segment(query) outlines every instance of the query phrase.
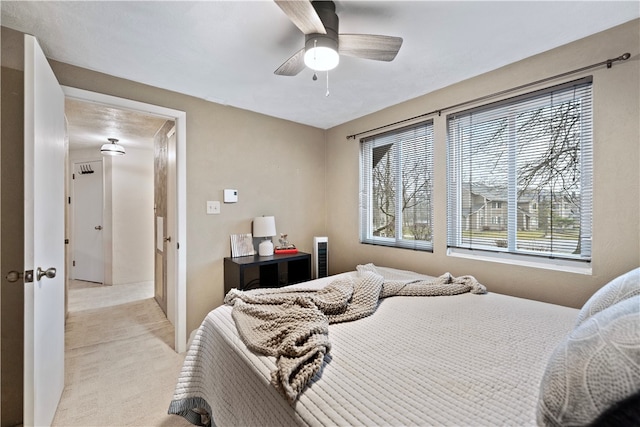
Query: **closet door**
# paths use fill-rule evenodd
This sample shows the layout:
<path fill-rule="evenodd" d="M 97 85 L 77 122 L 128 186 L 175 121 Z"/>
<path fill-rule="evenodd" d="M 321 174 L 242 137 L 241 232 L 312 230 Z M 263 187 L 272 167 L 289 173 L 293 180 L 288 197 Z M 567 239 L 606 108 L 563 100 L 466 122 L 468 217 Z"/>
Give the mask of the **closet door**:
<path fill-rule="evenodd" d="M 73 268 L 71 277 L 75 279 L 99 283 L 104 283 L 104 255 L 103 238 L 104 234 L 103 223 L 103 175 L 102 161 L 74 163 L 73 182 L 73 193 L 71 199 L 73 210 Z"/>
<path fill-rule="evenodd" d="M 175 121 L 169 120 L 163 125 L 156 134 L 154 138 L 154 203 L 156 231 L 155 236 L 155 298 L 169 320 L 174 324 L 173 299 L 168 297 L 170 290 L 168 284 L 175 273 L 175 268 L 168 269 L 168 262 L 175 262 L 174 241 L 167 231 L 175 228 L 175 214 L 169 207 L 175 208 L 175 200 L 168 200 L 173 193 L 169 190 L 175 189 L 175 172 L 171 175 L 170 171 L 175 171 L 175 158 L 169 157 L 170 152 L 175 152 Z M 174 151 L 169 150 L 172 143 Z"/>

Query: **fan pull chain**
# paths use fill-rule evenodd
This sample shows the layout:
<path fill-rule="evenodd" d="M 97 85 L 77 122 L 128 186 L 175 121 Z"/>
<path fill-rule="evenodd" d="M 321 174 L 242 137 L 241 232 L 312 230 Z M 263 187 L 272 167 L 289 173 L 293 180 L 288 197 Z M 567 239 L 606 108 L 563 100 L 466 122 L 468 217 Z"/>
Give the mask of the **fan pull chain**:
<path fill-rule="evenodd" d="M 317 45 L 317 40 L 318 39 L 314 40 L 314 51 L 313 49 L 314 57 L 313 59 L 315 64 L 316 61 Z M 314 72 L 312 79 L 314 81 L 316 81 L 318 78 L 316 73 Z"/>
<path fill-rule="evenodd" d="M 325 97 L 328 97 L 330 95 L 329 88 L 329 73 L 327 70 L 326 77 L 326 92 Z"/>

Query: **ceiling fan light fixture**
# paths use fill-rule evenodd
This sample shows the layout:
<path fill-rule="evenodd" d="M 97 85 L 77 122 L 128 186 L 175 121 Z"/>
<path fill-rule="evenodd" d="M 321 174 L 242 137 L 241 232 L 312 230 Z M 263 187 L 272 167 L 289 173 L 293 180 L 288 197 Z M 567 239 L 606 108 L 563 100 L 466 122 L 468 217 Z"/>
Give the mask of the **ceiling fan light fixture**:
<path fill-rule="evenodd" d="M 108 138 L 109 143 L 102 145 L 101 150 L 101 155 L 114 156 L 119 156 L 125 154 L 125 148 L 118 144 L 117 143 L 119 140 L 115 138 Z"/>
<path fill-rule="evenodd" d="M 339 63 L 339 56 L 336 51 L 328 47 L 317 47 L 306 51 L 304 57 L 305 65 L 315 71 L 326 71 L 334 69 Z"/>
<path fill-rule="evenodd" d="M 307 67 L 315 71 L 326 71 L 334 69 L 339 63 L 339 58 L 337 41 L 329 37 L 323 36 L 325 37 L 316 37 L 308 39 L 305 47 L 304 62 Z"/>

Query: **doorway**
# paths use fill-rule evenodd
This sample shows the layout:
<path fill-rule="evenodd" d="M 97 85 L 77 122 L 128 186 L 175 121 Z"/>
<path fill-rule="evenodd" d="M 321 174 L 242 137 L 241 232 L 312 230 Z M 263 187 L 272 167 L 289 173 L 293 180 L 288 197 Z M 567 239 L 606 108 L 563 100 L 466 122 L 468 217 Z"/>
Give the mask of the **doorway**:
<path fill-rule="evenodd" d="M 165 123 L 164 119 L 102 105 L 74 100 L 65 100 L 65 111 L 67 122 L 70 171 L 69 184 L 69 216 L 67 236 L 70 241 L 70 255 L 67 313 L 96 306 L 111 306 L 122 301 L 131 301 L 124 295 L 137 296 L 142 299 L 150 297 L 154 277 L 153 264 L 153 236 L 152 215 L 154 204 L 154 133 Z M 101 154 L 101 146 L 111 147 L 116 139 L 126 154 L 112 157 Z M 103 213 L 110 219 L 104 223 Z M 109 254 L 107 263 L 104 253 Z M 100 289 L 105 286 L 113 289 Z"/>
<path fill-rule="evenodd" d="M 186 114 L 180 111 L 74 88 L 63 87 L 67 100 L 94 103 L 130 112 L 150 115 L 163 121 L 173 121 L 175 125 L 175 145 L 167 156 L 174 160 L 175 175 L 173 179 L 175 192 L 173 206 L 167 206 L 175 218 L 174 225 L 166 224 L 174 229 L 167 229 L 165 237 L 171 236 L 171 240 L 167 242 L 167 254 L 174 252 L 168 259 L 174 264 L 167 267 L 166 271 L 170 273 L 167 279 L 168 284 L 167 304 L 174 308 L 174 313 L 168 313 L 168 318 L 175 328 L 175 343 L 174 347 L 177 352 L 185 352 L 187 335 L 186 330 L 186 173 L 185 169 L 186 139 Z M 108 204 L 116 181 L 111 174 L 113 163 L 118 158 L 104 158 L 105 193 L 104 197 L 105 205 L 103 223 L 103 229 L 113 228 L 114 217 L 109 213 L 113 210 Z M 109 240 L 109 233 L 105 233 L 105 280 L 106 284 L 115 278 L 109 276 L 108 263 L 113 262 L 116 255 L 112 251 L 112 244 Z M 153 223 L 153 213 L 150 213 L 150 222 Z M 156 232 L 154 225 L 152 233 Z"/>

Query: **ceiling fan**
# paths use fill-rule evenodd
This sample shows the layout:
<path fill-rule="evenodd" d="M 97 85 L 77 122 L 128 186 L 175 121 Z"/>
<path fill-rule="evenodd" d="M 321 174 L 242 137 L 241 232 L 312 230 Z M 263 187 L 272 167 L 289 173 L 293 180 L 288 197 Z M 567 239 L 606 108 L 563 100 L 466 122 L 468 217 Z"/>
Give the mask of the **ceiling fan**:
<path fill-rule="evenodd" d="M 283 63 L 274 73 L 275 75 L 294 76 L 301 72 L 306 66 L 316 71 L 325 71 L 335 68 L 339 62 L 339 55 L 343 55 L 388 62 L 395 58 L 403 42 L 403 38 L 390 36 L 366 34 L 339 34 L 339 19 L 335 12 L 335 5 L 333 1 L 292 1 L 274 0 L 287 16 L 305 35 L 305 46 Z"/>

